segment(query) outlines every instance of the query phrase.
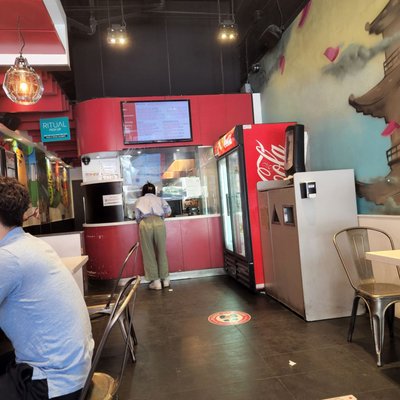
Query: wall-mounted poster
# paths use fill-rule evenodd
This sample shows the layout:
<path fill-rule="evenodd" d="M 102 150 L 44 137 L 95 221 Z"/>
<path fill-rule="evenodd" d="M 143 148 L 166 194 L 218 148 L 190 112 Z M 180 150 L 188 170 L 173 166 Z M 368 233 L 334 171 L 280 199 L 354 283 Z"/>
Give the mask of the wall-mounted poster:
<path fill-rule="evenodd" d="M 11 177 L 18 178 L 17 156 L 16 155 L 13 151 L 5 150 L 5 168 L 6 176 Z"/>

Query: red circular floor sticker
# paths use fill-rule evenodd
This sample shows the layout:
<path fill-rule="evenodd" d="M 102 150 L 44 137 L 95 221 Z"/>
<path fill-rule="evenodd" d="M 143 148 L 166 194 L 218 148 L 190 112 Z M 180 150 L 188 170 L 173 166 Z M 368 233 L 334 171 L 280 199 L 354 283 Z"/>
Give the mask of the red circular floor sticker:
<path fill-rule="evenodd" d="M 212 314 L 208 317 L 208 321 L 213 324 L 224 326 L 231 325 L 235 325 L 247 323 L 251 319 L 250 315 L 244 312 L 238 311 L 223 311 Z"/>

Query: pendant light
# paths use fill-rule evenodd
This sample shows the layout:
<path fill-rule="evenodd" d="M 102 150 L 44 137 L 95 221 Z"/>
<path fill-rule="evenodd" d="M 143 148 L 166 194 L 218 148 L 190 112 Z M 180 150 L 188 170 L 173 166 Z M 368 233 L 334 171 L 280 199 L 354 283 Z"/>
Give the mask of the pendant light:
<path fill-rule="evenodd" d="M 107 38 L 107 43 L 110 45 L 116 45 L 121 46 L 126 45 L 128 41 L 128 37 L 126 27 L 126 22 L 124 16 L 123 4 L 123 0 L 120 1 L 121 7 L 121 24 L 111 24 L 110 20 L 109 5 L 109 1 L 107 0 L 108 21 Z"/>
<path fill-rule="evenodd" d="M 218 0 L 218 8 L 219 24 L 218 37 L 219 41 L 227 43 L 236 41 L 238 37 L 238 30 L 237 26 L 235 22 L 234 13 L 234 5 L 233 0 L 231 0 L 231 19 L 221 20 L 220 0 Z"/>
<path fill-rule="evenodd" d="M 6 72 L 3 83 L 3 89 L 9 99 L 16 103 L 23 105 L 29 105 L 37 103 L 42 96 L 44 89 L 41 78 L 29 64 L 26 58 L 22 56 L 22 52 L 25 45 L 25 42 L 20 29 L 19 18 L 18 19 L 18 30 L 22 45 L 19 56 L 15 59 L 15 63 Z"/>

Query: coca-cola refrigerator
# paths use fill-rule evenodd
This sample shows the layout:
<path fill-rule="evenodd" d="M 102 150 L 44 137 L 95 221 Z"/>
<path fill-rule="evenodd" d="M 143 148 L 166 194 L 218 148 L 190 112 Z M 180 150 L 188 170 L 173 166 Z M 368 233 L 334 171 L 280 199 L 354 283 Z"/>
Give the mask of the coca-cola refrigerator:
<path fill-rule="evenodd" d="M 214 145 L 214 154 L 217 160 L 218 168 L 222 223 L 224 244 L 224 270 L 239 282 L 254 291 L 264 289 L 265 285 L 264 280 L 257 193 L 257 181 L 281 180 L 285 178 L 284 162 L 285 158 L 285 129 L 294 122 L 281 123 L 242 125 L 236 126 L 220 138 Z"/>

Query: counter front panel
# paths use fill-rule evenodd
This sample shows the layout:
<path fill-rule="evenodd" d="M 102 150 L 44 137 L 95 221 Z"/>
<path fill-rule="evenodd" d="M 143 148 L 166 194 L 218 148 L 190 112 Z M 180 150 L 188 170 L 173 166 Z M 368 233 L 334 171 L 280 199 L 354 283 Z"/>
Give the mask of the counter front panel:
<path fill-rule="evenodd" d="M 211 216 L 196 216 L 166 219 L 167 239 L 167 252 L 170 272 L 190 271 L 223 267 L 223 253 L 221 228 L 219 215 Z M 120 268 L 129 250 L 134 243 L 139 240 L 138 226 L 135 221 L 122 223 L 90 224 L 84 225 L 86 251 L 89 257 L 87 268 L 88 276 L 95 279 L 116 279 Z M 140 247 L 135 265 L 133 260 L 126 268 L 124 277 L 135 275 L 144 275 L 141 251 Z"/>

